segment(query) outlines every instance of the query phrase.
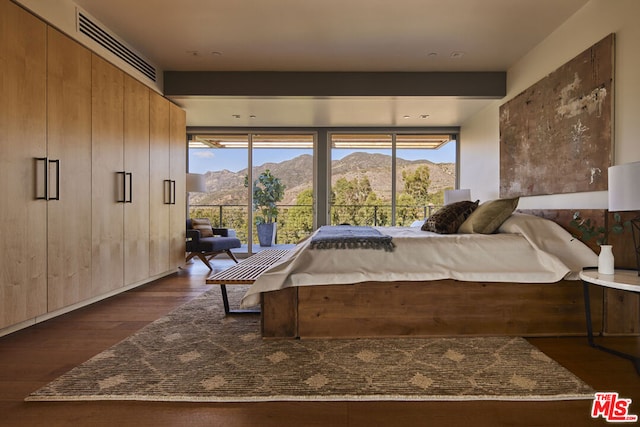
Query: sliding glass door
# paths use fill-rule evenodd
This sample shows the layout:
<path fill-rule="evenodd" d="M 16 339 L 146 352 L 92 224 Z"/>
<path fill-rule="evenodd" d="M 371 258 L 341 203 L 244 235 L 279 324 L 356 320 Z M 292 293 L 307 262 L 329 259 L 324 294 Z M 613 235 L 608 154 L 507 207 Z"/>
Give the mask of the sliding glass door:
<path fill-rule="evenodd" d="M 207 192 L 190 194 L 190 217 L 201 216 L 210 217 L 214 226 L 233 228 L 243 243 L 243 251 L 253 253 L 263 249 L 294 244 L 310 234 L 314 228 L 313 197 L 315 133 L 249 133 L 192 135 L 190 140 L 189 159 L 189 172 L 204 174 L 207 184 Z M 267 228 L 274 230 L 271 238 L 260 241 L 258 227 L 262 231 Z"/>
<path fill-rule="evenodd" d="M 275 134 L 261 133 L 252 135 L 253 218 L 253 245 L 262 248 L 278 245 L 292 245 L 311 234 L 314 226 L 313 215 L 314 157 L 314 134 Z M 258 228 L 264 229 L 269 223 L 274 224 L 272 234 L 266 234 L 272 238 L 263 239 L 263 233 L 258 233 Z"/>
<path fill-rule="evenodd" d="M 331 135 L 332 150 L 331 155 L 331 206 L 330 215 L 332 224 L 371 225 L 387 226 L 392 224 L 391 208 L 393 177 L 392 138 L 392 134 L 348 134 L 336 133 Z"/>
<path fill-rule="evenodd" d="M 229 228 L 234 229 L 237 235 L 246 247 L 249 235 L 248 225 L 249 205 L 249 194 L 245 187 L 245 178 L 248 168 L 249 148 L 249 134 L 221 134 L 192 137 L 189 143 L 189 173 L 204 174 L 206 185 L 206 192 L 189 192 L 188 197 L 188 216 L 192 218 L 209 218 L 214 227 Z"/>

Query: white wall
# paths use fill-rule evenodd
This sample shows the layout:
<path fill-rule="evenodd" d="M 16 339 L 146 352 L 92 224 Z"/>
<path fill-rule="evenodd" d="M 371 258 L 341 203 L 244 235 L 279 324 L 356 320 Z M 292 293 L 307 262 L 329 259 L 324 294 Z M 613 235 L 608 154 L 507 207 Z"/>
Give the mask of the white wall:
<path fill-rule="evenodd" d="M 473 198 L 482 201 L 499 197 L 499 106 L 517 95 L 612 32 L 616 34 L 614 92 L 614 165 L 640 160 L 640 65 L 640 0 L 592 0 L 542 42 L 507 70 L 507 97 L 492 104 L 461 125 L 460 140 L 460 188 L 471 188 Z M 518 207 L 522 209 L 586 208 L 603 209 L 607 207 L 607 191 L 544 196 L 522 197 Z"/>

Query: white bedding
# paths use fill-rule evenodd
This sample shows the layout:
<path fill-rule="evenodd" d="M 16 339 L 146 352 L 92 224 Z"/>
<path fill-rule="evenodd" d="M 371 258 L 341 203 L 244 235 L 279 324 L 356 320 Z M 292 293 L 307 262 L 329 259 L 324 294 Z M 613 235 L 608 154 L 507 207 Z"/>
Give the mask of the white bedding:
<path fill-rule="evenodd" d="M 417 227 L 376 227 L 379 231 L 392 237 L 396 247 L 394 252 L 369 249 L 309 249 L 310 238 L 299 244 L 290 254 L 261 275 L 243 297 L 241 305 L 246 308 L 260 304 L 260 293 L 295 286 L 338 284 L 350 284 L 369 281 L 387 282 L 394 281 L 426 281 L 446 279 L 465 281 L 492 282 L 551 283 L 566 279 L 577 280 L 579 271 L 584 267 L 597 265 L 597 256 L 593 251 L 554 222 L 539 217 L 522 214 L 513 214 L 500 228 L 498 233 L 489 235 L 473 234 L 461 234 L 445 235 L 422 231 Z"/>

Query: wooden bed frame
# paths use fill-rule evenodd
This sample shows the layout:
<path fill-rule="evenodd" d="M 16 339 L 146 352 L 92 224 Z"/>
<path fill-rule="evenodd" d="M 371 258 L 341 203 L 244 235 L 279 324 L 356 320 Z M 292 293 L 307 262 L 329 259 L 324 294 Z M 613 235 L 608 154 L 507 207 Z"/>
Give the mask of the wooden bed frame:
<path fill-rule="evenodd" d="M 500 335 L 527 336 L 562 335 L 578 335 L 586 333 L 581 281 L 563 281 L 553 284 L 491 283 L 461 282 L 453 279 L 427 282 L 384 282 L 337 285 L 295 287 L 262 294 L 262 335 L 266 338 L 303 338 L 401 336 Z M 603 291 L 601 287 L 592 287 L 591 294 L 594 331 L 602 331 Z"/>
<path fill-rule="evenodd" d="M 266 338 L 344 338 L 351 337 L 485 335 L 542 336 L 586 335 L 584 304 L 581 281 L 561 281 L 553 284 L 497 283 L 462 282 L 452 279 L 426 282 L 381 282 L 346 285 L 330 285 L 295 287 L 261 294 L 262 335 Z M 620 301 L 620 295 L 607 293 L 600 287 L 591 286 L 592 321 L 594 333 L 638 333 L 638 298 Z M 554 220 L 568 229 L 573 211 L 525 211 Z M 606 211 L 581 211 L 582 217 L 591 217 L 600 224 L 607 215 Z M 627 315 L 621 317 L 617 312 L 622 307 Z"/>

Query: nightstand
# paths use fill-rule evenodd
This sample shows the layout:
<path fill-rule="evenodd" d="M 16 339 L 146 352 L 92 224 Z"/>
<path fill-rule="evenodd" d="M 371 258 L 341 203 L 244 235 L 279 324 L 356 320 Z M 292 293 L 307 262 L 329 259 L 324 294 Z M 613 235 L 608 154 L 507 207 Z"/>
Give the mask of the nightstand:
<path fill-rule="evenodd" d="M 597 269 L 586 269 L 580 272 L 580 277 L 583 282 L 583 286 L 587 327 L 588 336 L 588 341 L 590 346 L 629 360 L 633 362 L 638 373 L 640 376 L 640 357 L 615 350 L 601 345 L 594 342 L 593 331 L 591 320 L 591 312 L 589 290 L 589 284 L 630 292 L 640 293 L 640 277 L 637 270 L 632 270 L 616 269 L 612 275 L 603 275 L 598 273 Z"/>

